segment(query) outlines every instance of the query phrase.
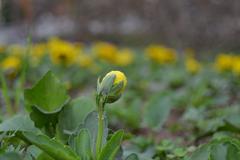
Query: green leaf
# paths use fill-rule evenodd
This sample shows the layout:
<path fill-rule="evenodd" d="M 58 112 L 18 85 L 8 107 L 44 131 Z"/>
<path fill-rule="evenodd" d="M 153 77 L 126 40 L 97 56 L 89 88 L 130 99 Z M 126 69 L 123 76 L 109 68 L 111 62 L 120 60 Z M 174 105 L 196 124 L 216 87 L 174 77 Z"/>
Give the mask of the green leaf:
<path fill-rule="evenodd" d="M 0 156 L 0 160 L 23 160 L 23 158 L 21 158 L 21 157 L 18 153 L 12 152 L 7 152 L 9 153 L 5 153 L 1 155 Z"/>
<path fill-rule="evenodd" d="M 174 155 L 178 157 L 184 157 L 186 155 L 187 151 L 183 148 L 177 147 L 179 148 L 175 148 L 173 151 Z"/>
<path fill-rule="evenodd" d="M 37 159 L 37 158 L 42 152 L 43 151 L 39 149 L 39 148 L 34 145 L 29 145 L 31 146 L 27 147 L 26 154 L 30 155 L 30 158 L 31 156 L 34 160 L 34 158 Z"/>
<path fill-rule="evenodd" d="M 121 130 L 118 131 L 114 133 L 114 136 L 113 134 L 110 140 L 109 140 L 102 150 L 98 159 L 99 160 L 114 160 L 115 157 L 118 152 L 118 151 L 120 148 L 121 143 L 123 138 L 124 132 Z"/>
<path fill-rule="evenodd" d="M 134 153 L 130 154 L 128 157 L 127 156 L 125 160 L 139 160 L 138 156 Z"/>
<path fill-rule="evenodd" d="M 211 160 L 238 160 L 240 156 L 240 150 L 239 146 L 230 141 L 226 139 L 227 140 L 221 140 L 214 143 L 211 147 Z"/>
<path fill-rule="evenodd" d="M 226 159 L 227 153 L 227 146 L 223 144 L 215 144 L 217 145 L 213 145 L 211 148 L 211 160 L 228 160 Z"/>
<path fill-rule="evenodd" d="M 106 110 L 108 114 L 109 112 L 110 117 L 109 118 L 115 119 L 116 116 L 116 119 L 121 119 L 121 124 L 123 124 L 132 129 L 136 129 L 140 128 L 141 122 L 142 121 L 141 117 L 141 111 L 138 107 L 142 105 L 142 101 L 139 101 L 141 100 L 135 98 L 135 99 L 130 102 L 128 101 L 122 101 L 120 98 L 120 101 L 111 105 L 111 107 L 107 107 Z M 116 123 L 119 123 L 119 121 L 114 122 L 110 122 L 114 124 Z M 126 106 L 127 107 L 122 107 L 122 106 Z"/>
<path fill-rule="evenodd" d="M 123 154 L 123 149 L 121 145 L 115 157 L 115 160 L 122 160 Z"/>
<path fill-rule="evenodd" d="M 78 135 L 74 136 L 71 136 L 70 139 L 70 145 L 73 150 L 83 159 L 81 160 L 90 160 L 92 155 L 91 152 L 90 135 L 89 131 L 86 129 L 81 129 Z"/>
<path fill-rule="evenodd" d="M 59 121 L 58 126 L 61 133 L 61 134 L 67 138 L 68 138 L 69 133 L 70 133 L 74 132 L 79 125 L 84 123 L 84 119 L 86 118 L 89 113 L 95 109 L 95 105 L 93 101 L 90 99 L 86 97 L 81 97 L 76 99 L 75 99 L 70 103 L 64 107 L 63 111 L 59 114 Z"/>
<path fill-rule="evenodd" d="M 235 146 L 231 144 L 232 145 L 228 145 L 227 156 L 226 155 L 226 160 L 239 160 L 240 154 L 240 148 L 238 148 Z"/>
<path fill-rule="evenodd" d="M 53 159 L 58 160 L 80 160 L 80 156 L 79 158 L 68 146 L 66 146 L 54 139 L 50 139 L 50 138 L 42 134 L 35 134 L 31 132 L 24 132 L 22 133 L 24 137 L 24 138 L 32 144 L 36 146 L 53 158 Z"/>
<path fill-rule="evenodd" d="M 36 160 L 54 160 L 54 159 L 44 152 L 42 152 L 37 158 Z"/>
<path fill-rule="evenodd" d="M 34 122 L 35 126 L 39 128 L 42 128 L 47 125 L 51 123 L 52 126 L 55 126 L 58 120 L 58 113 L 49 114 L 45 114 L 43 113 L 35 107 L 33 107 L 31 113 L 30 112 L 30 117 Z"/>
<path fill-rule="evenodd" d="M 167 119 L 169 115 L 170 111 L 172 107 L 171 98 L 170 100 L 169 95 L 162 95 L 157 94 L 159 95 L 153 97 L 145 108 L 144 113 L 144 124 L 149 127 L 155 130 L 156 130 L 162 127 L 162 126 Z"/>
<path fill-rule="evenodd" d="M 210 149 L 209 145 L 204 145 L 199 148 L 194 152 L 193 153 L 190 158 L 189 160 L 209 160 L 210 154 Z"/>
<path fill-rule="evenodd" d="M 238 160 L 240 156 L 240 141 L 236 139 L 229 137 L 225 137 L 225 138 L 214 140 L 206 144 L 199 148 L 194 152 L 190 158 L 190 160 Z"/>
<path fill-rule="evenodd" d="M 4 121 L 4 122 L 0 124 L 0 132 L 13 131 L 25 131 L 38 132 L 39 130 L 35 127 L 33 121 L 28 117 L 30 116 L 24 115 L 17 115 L 9 119 Z"/>
<path fill-rule="evenodd" d="M 40 111 L 47 114 L 51 113 L 55 113 L 61 110 L 64 105 L 69 101 L 69 97 L 66 90 L 64 85 L 60 83 L 60 82 L 50 70 L 49 72 L 48 72 L 44 75 L 42 79 L 35 84 L 32 89 L 26 89 L 24 92 L 24 96 L 30 105 L 37 107 Z"/>
<path fill-rule="evenodd" d="M 92 153 L 95 153 L 97 137 L 98 129 L 98 113 L 96 111 L 92 111 L 94 112 L 89 113 L 86 118 L 85 117 L 84 123 L 82 126 L 81 124 L 79 129 L 86 128 L 88 129 L 90 133 L 91 141 Z M 103 134 L 102 143 L 103 145 L 106 144 L 108 133 L 108 127 L 107 129 L 108 124 L 106 115 L 104 115 L 104 130 L 103 128 L 104 132 Z"/>

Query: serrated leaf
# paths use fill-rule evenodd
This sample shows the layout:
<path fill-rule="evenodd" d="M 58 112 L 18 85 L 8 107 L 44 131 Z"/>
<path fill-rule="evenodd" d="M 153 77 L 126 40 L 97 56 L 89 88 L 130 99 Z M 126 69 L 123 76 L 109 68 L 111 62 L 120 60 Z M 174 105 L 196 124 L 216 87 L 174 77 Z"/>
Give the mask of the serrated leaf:
<path fill-rule="evenodd" d="M 124 133 L 122 130 L 120 130 L 116 132 L 115 131 L 114 135 L 112 135 L 111 139 L 108 141 L 102 150 L 98 159 L 99 160 L 114 160 L 115 157 L 118 152 L 119 149 L 121 144 Z"/>
<path fill-rule="evenodd" d="M 24 138 L 32 144 L 36 146 L 53 158 L 53 159 L 58 160 L 80 160 L 80 156 L 79 158 L 68 146 L 66 146 L 54 139 L 50 139 L 50 138 L 42 134 L 35 134 L 31 132 L 24 132 L 22 133 L 24 137 Z"/>
<path fill-rule="evenodd" d="M 25 101 L 26 99 L 30 105 L 33 106 L 37 107 L 40 111 L 47 114 L 51 113 L 55 113 L 61 110 L 64 105 L 68 102 L 69 98 L 69 97 L 66 90 L 64 85 L 60 83 L 60 82 L 56 77 L 50 70 L 49 72 L 48 72 L 44 75 L 42 79 L 35 84 L 31 89 L 26 89 L 24 92 Z"/>

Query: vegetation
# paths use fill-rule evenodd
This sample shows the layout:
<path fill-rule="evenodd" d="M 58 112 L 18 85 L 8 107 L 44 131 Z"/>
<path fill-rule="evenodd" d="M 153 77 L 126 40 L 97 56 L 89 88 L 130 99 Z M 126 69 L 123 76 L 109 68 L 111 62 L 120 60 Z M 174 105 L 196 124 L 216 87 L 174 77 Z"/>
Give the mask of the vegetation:
<path fill-rule="evenodd" d="M 196 58 L 193 51 L 189 49 L 182 54 L 174 49 L 156 44 L 152 44 L 143 48 L 131 48 L 124 46 L 119 46 L 106 42 L 97 42 L 90 45 L 73 42 L 68 42 L 55 37 L 50 39 L 46 42 L 31 44 L 24 46 L 18 45 L 0 46 L 1 108 L 0 139 L 0 159 L 15 160 L 152 160 L 239 160 L 240 154 L 240 92 L 240 56 L 236 54 L 221 53 L 212 61 L 201 61 Z"/>

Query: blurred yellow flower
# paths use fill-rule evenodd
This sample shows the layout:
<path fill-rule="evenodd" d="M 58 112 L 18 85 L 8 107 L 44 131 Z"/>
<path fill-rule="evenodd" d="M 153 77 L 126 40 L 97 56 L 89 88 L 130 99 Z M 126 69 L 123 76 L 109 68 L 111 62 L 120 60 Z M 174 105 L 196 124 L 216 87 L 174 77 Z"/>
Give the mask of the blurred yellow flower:
<path fill-rule="evenodd" d="M 130 49 L 124 48 L 125 49 L 121 49 L 117 52 L 116 57 L 114 61 L 115 64 L 121 66 L 126 66 L 132 63 L 134 58 L 134 54 L 133 53 Z"/>
<path fill-rule="evenodd" d="M 68 42 L 61 40 L 57 38 L 53 38 L 49 40 L 48 44 L 50 55 L 51 60 L 54 64 L 69 65 L 74 64 L 76 62 L 77 56 L 80 51 L 72 44 Z"/>
<path fill-rule="evenodd" d="M 187 57 L 185 61 L 185 65 L 186 69 L 189 73 L 195 74 L 199 72 L 201 69 L 201 64 L 193 57 Z"/>
<path fill-rule="evenodd" d="M 145 50 L 147 57 L 151 60 L 157 63 L 162 64 L 166 64 L 175 62 L 177 58 L 176 51 L 173 49 L 169 48 L 159 45 L 152 45 L 148 46 Z"/>
<path fill-rule="evenodd" d="M 80 66 L 83 67 L 87 67 L 87 68 L 93 65 L 94 62 L 93 61 L 92 57 L 90 55 L 84 54 L 80 54 L 78 57 L 78 61 Z"/>
<path fill-rule="evenodd" d="M 72 44 L 78 49 L 81 50 L 84 48 L 84 44 L 80 42 L 76 42 Z"/>
<path fill-rule="evenodd" d="M 108 62 L 112 63 L 116 59 L 116 55 L 118 50 L 116 46 L 110 43 L 104 42 L 98 42 L 94 44 L 92 48 L 93 53 L 99 58 Z"/>
<path fill-rule="evenodd" d="M 240 56 L 236 56 L 233 62 L 232 69 L 232 71 L 235 75 L 240 76 Z"/>
<path fill-rule="evenodd" d="M 0 53 L 2 53 L 6 50 L 6 46 L 2 45 L 0 45 Z"/>
<path fill-rule="evenodd" d="M 217 70 L 221 72 L 226 71 L 231 71 L 233 62 L 233 58 L 234 59 L 232 55 L 228 54 L 221 54 L 217 56 L 215 62 L 215 66 Z"/>
<path fill-rule="evenodd" d="M 15 44 L 16 45 L 11 45 L 8 49 L 8 53 L 13 56 L 22 57 L 23 57 L 26 52 L 26 48 L 25 47 L 21 45 Z"/>
<path fill-rule="evenodd" d="M 43 43 L 36 43 L 38 44 L 34 44 L 31 49 L 30 56 L 31 54 L 31 62 L 33 65 L 37 65 L 45 54 L 47 53 L 47 45 Z"/>
<path fill-rule="evenodd" d="M 10 72 L 14 72 L 14 73 L 18 71 L 20 69 L 21 65 L 21 61 L 18 57 L 14 56 L 10 56 L 6 58 L 1 62 L 1 68 L 5 71 Z"/>

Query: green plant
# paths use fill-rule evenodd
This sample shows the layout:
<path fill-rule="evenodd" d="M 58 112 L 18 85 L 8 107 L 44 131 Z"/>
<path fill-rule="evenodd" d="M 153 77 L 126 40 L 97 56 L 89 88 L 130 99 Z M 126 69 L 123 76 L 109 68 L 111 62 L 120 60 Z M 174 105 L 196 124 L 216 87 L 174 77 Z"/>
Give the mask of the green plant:
<path fill-rule="evenodd" d="M 125 75 L 119 77 L 120 72 L 111 72 L 104 77 L 100 82 L 99 78 L 97 89 L 96 99 L 97 111 L 92 100 L 85 97 L 78 98 L 71 101 L 64 86 L 60 82 L 53 73 L 49 71 L 30 89 L 26 89 L 24 93 L 26 106 L 26 110 L 31 114 L 27 115 L 19 115 L 3 122 L 0 126 L 0 131 L 3 135 L 2 140 L 0 144 L 2 149 L 2 156 L 25 158 L 28 157 L 39 160 L 43 159 L 48 160 L 113 160 L 118 157 L 122 157 L 121 143 L 125 133 L 121 130 L 114 132 L 116 133 L 109 134 L 107 118 L 104 110 L 106 103 L 112 103 L 119 99 L 124 90 L 126 83 Z M 17 147 L 11 142 L 12 138 L 18 141 L 23 151 L 30 150 L 24 154 L 21 152 L 17 152 L 17 155 L 11 155 L 7 150 L 11 144 L 12 146 Z M 136 160 L 139 158 L 136 155 L 132 154 L 125 158 L 128 160 Z M 10 134 L 12 136 L 5 136 Z"/>

